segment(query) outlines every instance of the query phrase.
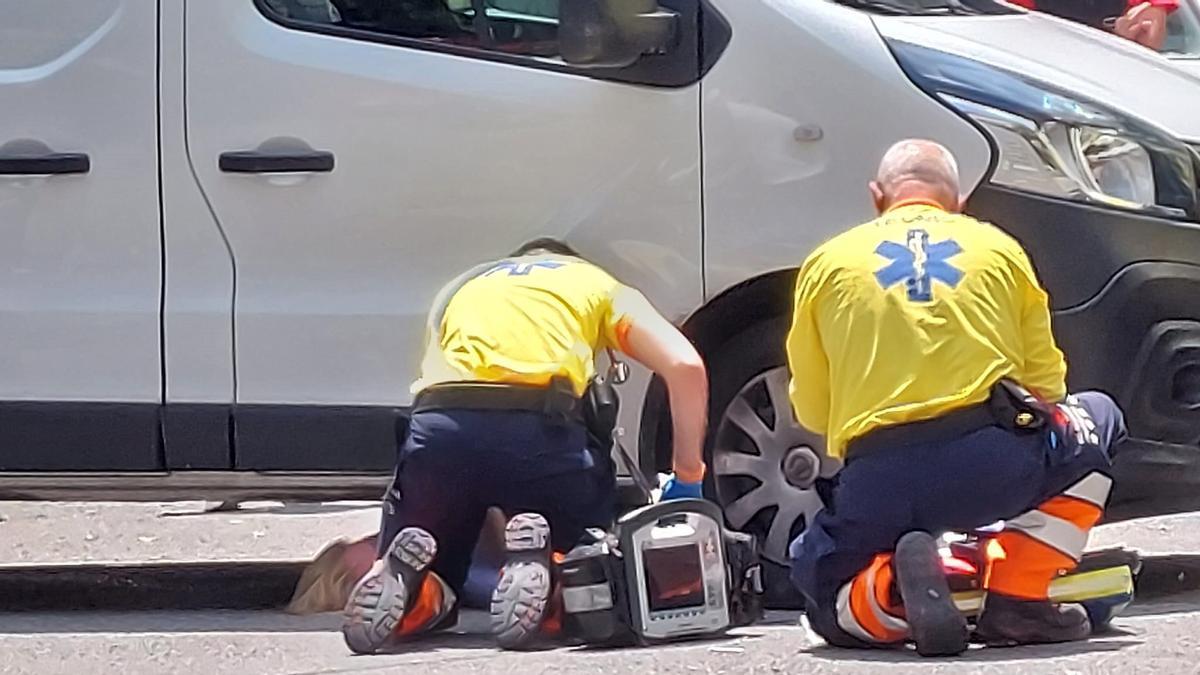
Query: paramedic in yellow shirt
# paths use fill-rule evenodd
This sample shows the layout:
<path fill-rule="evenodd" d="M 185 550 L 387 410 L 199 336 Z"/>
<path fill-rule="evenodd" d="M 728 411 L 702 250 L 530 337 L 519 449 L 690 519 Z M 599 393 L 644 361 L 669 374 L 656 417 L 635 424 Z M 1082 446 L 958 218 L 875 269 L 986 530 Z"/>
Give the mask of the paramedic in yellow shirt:
<path fill-rule="evenodd" d="M 1048 300 L 1021 245 L 999 229 L 959 213 L 960 190 L 955 159 L 942 145 L 911 139 L 888 150 L 871 189 L 880 217 L 827 241 L 806 260 L 797 277 L 793 323 L 787 339 L 792 404 L 799 423 L 826 437 L 828 453 L 845 461 L 830 503 L 791 545 L 793 582 L 805 596 L 809 622 L 829 643 L 841 646 L 892 646 L 912 640 L 923 655 L 957 654 L 967 648 L 967 625 L 952 603 L 933 537 L 948 531 L 968 531 L 1005 519 L 1007 524 L 998 539 L 1007 555 L 990 568 L 985 606 L 977 624 L 978 638 L 990 643 L 1056 642 L 1084 638 L 1091 630 L 1082 608 L 1051 603 L 1046 593 L 1052 577 L 1075 566 L 1110 493 L 1109 448 L 1126 435 L 1121 411 L 1107 395 L 1092 392 L 1066 397 L 1066 365 L 1052 335 Z"/>
<path fill-rule="evenodd" d="M 351 592 L 342 633 L 352 652 L 371 653 L 399 638 L 453 626 L 457 617 L 456 599 L 461 593 L 487 508 L 496 506 L 512 517 L 506 528 L 507 559 L 491 602 L 493 632 L 502 648 L 524 648 L 555 632 L 558 615 L 549 573 L 552 551 L 565 552 L 578 543 L 587 527 L 610 528 L 615 504 L 615 479 L 610 446 L 600 439 L 590 443 L 581 399 L 595 374 L 597 353 L 609 349 L 624 353 L 660 376 L 668 388 L 674 431 L 674 470 L 661 498 L 700 497 L 703 476 L 702 446 L 707 417 L 707 376 L 702 360 L 688 339 L 654 309 L 640 292 L 623 285 L 560 241 L 543 239 L 526 244 L 508 258 L 477 265 L 448 284 L 435 300 L 427 326 L 428 339 L 407 436 L 400 451 L 393 484 L 384 498 L 379 560 Z"/>

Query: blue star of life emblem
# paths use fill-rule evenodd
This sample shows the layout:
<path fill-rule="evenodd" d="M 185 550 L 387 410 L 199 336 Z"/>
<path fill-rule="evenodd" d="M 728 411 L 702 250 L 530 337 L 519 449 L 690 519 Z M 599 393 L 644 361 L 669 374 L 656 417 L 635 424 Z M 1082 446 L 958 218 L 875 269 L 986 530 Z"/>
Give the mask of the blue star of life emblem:
<path fill-rule="evenodd" d="M 885 290 L 902 281 L 906 284 L 908 300 L 918 302 L 932 301 L 933 280 L 939 281 L 951 287 L 956 287 L 963 277 L 963 272 L 947 260 L 962 252 L 961 246 L 952 239 L 930 244 L 928 231 L 921 229 L 908 230 L 906 246 L 887 240 L 879 244 L 874 253 L 890 260 L 889 264 L 875 273 L 876 279 Z"/>
<path fill-rule="evenodd" d="M 525 263 L 519 263 L 511 261 L 504 261 L 484 273 L 483 276 L 490 276 L 493 274 L 501 272 L 507 272 L 509 276 L 526 276 L 533 270 L 538 268 L 547 269 L 557 269 L 564 266 L 565 263 L 550 261 L 544 261 Z"/>

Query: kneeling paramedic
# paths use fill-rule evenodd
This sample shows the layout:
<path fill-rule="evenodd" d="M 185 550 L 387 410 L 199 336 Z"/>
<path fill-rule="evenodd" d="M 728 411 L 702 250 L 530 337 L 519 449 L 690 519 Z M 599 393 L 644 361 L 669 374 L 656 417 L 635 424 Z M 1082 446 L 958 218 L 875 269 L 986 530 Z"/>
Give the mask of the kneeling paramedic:
<path fill-rule="evenodd" d="M 800 424 L 826 436 L 829 454 L 846 461 L 826 507 L 791 545 L 792 580 L 805 597 L 810 625 L 832 645 L 847 647 L 902 645 L 910 639 L 922 655 L 951 655 L 967 649 L 968 625 L 953 605 L 933 535 L 949 531 L 969 532 L 1005 519 L 998 541 L 1004 551 L 987 569 L 984 605 L 976 625 L 976 638 L 991 645 L 1078 640 L 1091 634 L 1083 609 L 1048 601 L 1051 579 L 1077 565 L 1091 528 L 1100 518 L 1111 488 L 1109 449 L 1126 435 L 1122 413 L 1110 398 L 1097 392 L 1066 396 L 1064 359 L 1052 336 L 1047 298 L 1020 244 L 997 228 L 957 213 L 960 203 L 956 162 L 945 148 L 929 141 L 904 141 L 889 149 L 871 186 L 880 218 L 833 238 L 808 257 L 797 279 L 793 323 L 787 341 L 792 403 Z"/>
<path fill-rule="evenodd" d="M 552 555 L 569 551 L 590 528 L 610 528 L 615 514 L 615 466 L 610 455 L 611 441 L 588 431 L 584 398 L 595 375 L 595 356 L 604 349 L 617 349 L 658 374 L 665 382 L 673 415 L 674 471 L 663 492 L 663 499 L 699 497 L 705 469 L 701 449 L 706 421 L 707 377 L 703 362 L 687 338 L 658 313 L 640 293 L 625 286 L 557 240 L 544 239 L 528 243 L 508 258 L 479 265 L 453 280 L 437 297 L 428 321 L 429 343 L 421 367 L 408 433 L 401 447 L 393 482 L 384 499 L 379 560 L 350 593 L 342 633 L 352 652 L 371 653 L 397 639 L 452 626 L 486 509 L 496 505 L 512 518 L 506 526 L 507 555 L 491 605 L 493 631 L 502 647 L 519 648 L 540 641 L 555 630 L 556 609 L 551 576 Z"/>

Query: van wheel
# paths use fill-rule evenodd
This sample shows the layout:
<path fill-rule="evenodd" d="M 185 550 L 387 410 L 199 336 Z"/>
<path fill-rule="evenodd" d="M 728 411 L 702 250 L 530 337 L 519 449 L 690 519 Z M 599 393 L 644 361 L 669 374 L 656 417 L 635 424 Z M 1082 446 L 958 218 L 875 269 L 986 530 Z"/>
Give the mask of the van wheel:
<path fill-rule="evenodd" d="M 815 487 L 816 478 L 829 478 L 840 469 L 840 463 L 824 455 L 824 438 L 802 428 L 795 420 L 788 397 L 789 375 L 783 350 L 787 325 L 783 318 L 758 323 L 726 343 L 710 361 L 711 405 L 706 451 L 708 496 L 722 506 L 728 526 L 756 536 L 763 561 L 768 605 L 775 608 L 799 608 L 804 603 L 788 579 L 788 546 L 824 505 Z"/>

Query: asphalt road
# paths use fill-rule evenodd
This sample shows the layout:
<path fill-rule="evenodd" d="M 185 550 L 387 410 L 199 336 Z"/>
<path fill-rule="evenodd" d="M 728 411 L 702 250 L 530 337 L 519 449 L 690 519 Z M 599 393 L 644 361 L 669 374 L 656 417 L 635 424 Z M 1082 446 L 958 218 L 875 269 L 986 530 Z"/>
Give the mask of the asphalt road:
<path fill-rule="evenodd" d="M 798 613 L 772 613 L 765 623 L 737 631 L 727 639 L 647 649 L 592 651 L 565 649 L 529 654 L 497 653 L 483 635 L 484 616 L 469 612 L 455 633 L 381 656 L 351 657 L 340 640 L 337 615 L 291 616 L 278 611 L 0 612 L 0 673 L 138 674 L 143 673 L 355 673 L 418 672 L 424 675 L 447 673 L 827 673 L 927 672 L 1038 673 L 1200 673 L 1200 591 L 1140 601 L 1116 621 L 1116 632 L 1088 642 L 1057 646 L 974 650 L 953 660 L 928 661 L 911 653 L 831 650 L 806 630 Z M 75 504 L 0 504 L 0 537 L 10 545 L 0 548 L 0 563 L 257 559 L 294 560 L 312 556 L 334 537 L 367 534 L 374 529 L 376 510 L 368 505 L 287 506 L 253 505 L 235 513 L 198 514 L 198 504 L 149 505 Z M 1150 553 L 1200 553 L 1200 514 L 1105 525 L 1094 535 L 1094 546 L 1129 545 Z"/>

